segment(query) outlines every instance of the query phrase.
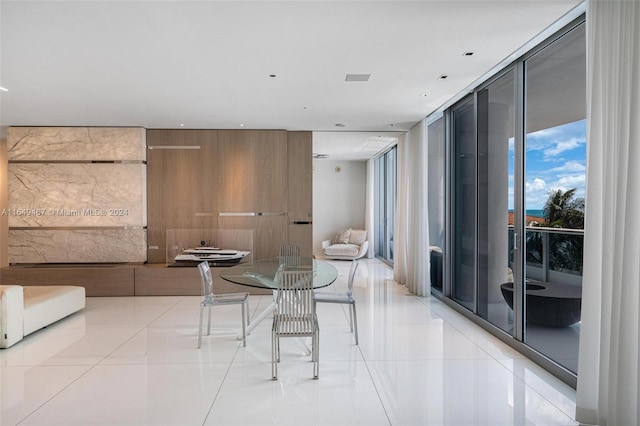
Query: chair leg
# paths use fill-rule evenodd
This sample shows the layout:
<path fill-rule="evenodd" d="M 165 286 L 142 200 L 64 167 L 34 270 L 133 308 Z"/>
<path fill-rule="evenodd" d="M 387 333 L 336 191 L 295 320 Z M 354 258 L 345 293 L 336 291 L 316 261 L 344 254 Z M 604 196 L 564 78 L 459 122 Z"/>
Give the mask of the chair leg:
<path fill-rule="evenodd" d="M 247 346 L 247 327 L 245 318 L 247 318 L 247 310 L 246 303 L 243 303 L 242 306 L 242 346 Z"/>
<path fill-rule="evenodd" d="M 246 308 L 246 312 L 247 326 L 249 326 L 251 322 L 250 319 L 250 314 L 249 299 L 247 298 L 246 302 L 245 300 Z"/>
<path fill-rule="evenodd" d="M 319 330 L 317 330 L 313 337 L 313 344 L 312 355 L 314 363 L 314 379 L 318 379 L 319 375 Z"/>
<path fill-rule="evenodd" d="M 277 380 L 277 370 L 276 351 L 276 341 L 277 339 L 275 333 L 272 332 L 272 378 L 273 380 Z"/>
<path fill-rule="evenodd" d="M 351 302 L 351 307 L 353 318 L 353 328 L 355 336 L 355 344 L 358 345 L 358 332 L 357 321 L 356 306 L 354 301 L 352 304 Z"/>
<path fill-rule="evenodd" d="M 354 330 L 354 317 L 353 312 L 350 306 L 349 308 L 349 314 L 350 326 L 350 330 L 353 334 Z"/>
<path fill-rule="evenodd" d="M 207 335 L 210 335 L 211 325 L 211 319 L 212 313 L 211 315 L 212 307 L 210 304 L 208 307 L 208 320 L 207 331 Z"/>
<path fill-rule="evenodd" d="M 199 332 L 197 348 L 200 349 L 201 347 L 202 334 L 203 312 L 204 307 L 201 303 L 200 310 L 199 328 Z"/>

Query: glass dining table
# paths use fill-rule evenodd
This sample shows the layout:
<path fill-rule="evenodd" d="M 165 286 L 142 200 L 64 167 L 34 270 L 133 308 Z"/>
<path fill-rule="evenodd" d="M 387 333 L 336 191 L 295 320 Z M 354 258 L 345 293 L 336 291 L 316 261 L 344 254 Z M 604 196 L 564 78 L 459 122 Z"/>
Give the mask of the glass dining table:
<path fill-rule="evenodd" d="M 250 287 L 277 290 L 276 275 L 278 271 L 313 271 L 313 289 L 329 286 L 336 280 L 338 272 L 336 268 L 327 262 L 307 257 L 275 257 L 257 260 L 252 262 L 242 263 L 222 270 L 219 275 L 224 280 L 237 284 Z M 275 300 L 252 321 L 245 331 L 248 335 L 262 321 L 272 313 L 276 307 Z"/>

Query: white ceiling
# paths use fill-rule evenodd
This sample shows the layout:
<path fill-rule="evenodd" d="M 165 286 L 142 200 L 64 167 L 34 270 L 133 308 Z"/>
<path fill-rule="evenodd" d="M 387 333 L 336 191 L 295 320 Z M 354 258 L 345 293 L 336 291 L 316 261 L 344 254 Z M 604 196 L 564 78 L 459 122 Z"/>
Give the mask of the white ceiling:
<path fill-rule="evenodd" d="M 0 85 L 10 90 L 0 93 L 0 125 L 81 126 L 142 126 L 148 128 L 224 128 L 308 130 L 319 132 L 314 134 L 314 152 L 330 153 L 332 159 L 357 159 L 379 152 L 380 140 L 406 130 L 450 99 L 576 6 L 580 0 L 414 1 L 59 1 L 3 0 L 0 4 Z M 348 73 L 372 74 L 368 82 L 345 82 Z"/>

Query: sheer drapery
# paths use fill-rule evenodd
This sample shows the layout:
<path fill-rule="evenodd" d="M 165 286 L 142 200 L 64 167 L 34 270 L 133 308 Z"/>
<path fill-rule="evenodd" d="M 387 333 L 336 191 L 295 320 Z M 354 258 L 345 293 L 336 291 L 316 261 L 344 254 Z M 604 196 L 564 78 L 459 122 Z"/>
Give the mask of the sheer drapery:
<path fill-rule="evenodd" d="M 375 164 L 374 159 L 368 159 L 366 167 L 366 180 L 365 211 L 365 231 L 366 229 L 369 243 L 369 248 L 366 257 L 371 258 L 375 258 L 375 241 L 374 226 L 375 220 L 374 216 L 375 202 L 374 192 L 375 188 L 374 178 L 375 174 Z"/>
<path fill-rule="evenodd" d="M 640 404 L 639 380 L 640 294 L 640 184 L 640 24 L 640 2 L 615 0 L 591 1 L 587 5 L 587 77 L 588 160 L 582 312 L 578 376 L 576 419 L 583 423 L 603 425 L 638 425 L 638 408 Z"/>
<path fill-rule="evenodd" d="M 394 239 L 394 281 L 405 284 L 410 292 L 420 296 L 430 296 L 429 261 L 429 233 L 428 229 L 427 176 L 428 159 L 427 154 L 427 137 L 426 126 L 424 120 L 414 126 L 398 143 L 398 161 L 397 206 Z"/>

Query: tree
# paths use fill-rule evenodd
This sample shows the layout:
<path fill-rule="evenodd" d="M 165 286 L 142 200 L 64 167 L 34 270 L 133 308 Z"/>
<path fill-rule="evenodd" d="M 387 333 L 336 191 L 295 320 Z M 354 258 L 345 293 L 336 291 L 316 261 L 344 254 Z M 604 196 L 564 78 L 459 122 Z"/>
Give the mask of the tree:
<path fill-rule="evenodd" d="M 585 205 L 584 198 L 574 198 L 576 191 L 576 187 L 563 192 L 562 190 L 553 190 L 549 192 L 549 196 L 544 206 L 543 211 L 545 222 L 543 226 L 557 228 L 584 229 L 584 209 Z M 549 234 L 550 246 L 549 260 L 551 268 L 557 270 L 563 270 L 567 272 L 582 270 L 582 262 L 584 238 L 583 235 L 557 234 Z"/>
<path fill-rule="evenodd" d="M 563 192 L 561 189 L 549 191 L 549 196 L 544 206 L 543 211 L 545 222 L 543 226 L 561 228 L 584 229 L 584 209 L 585 205 L 584 198 L 574 198 L 576 191 L 576 187 Z"/>

